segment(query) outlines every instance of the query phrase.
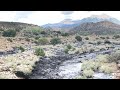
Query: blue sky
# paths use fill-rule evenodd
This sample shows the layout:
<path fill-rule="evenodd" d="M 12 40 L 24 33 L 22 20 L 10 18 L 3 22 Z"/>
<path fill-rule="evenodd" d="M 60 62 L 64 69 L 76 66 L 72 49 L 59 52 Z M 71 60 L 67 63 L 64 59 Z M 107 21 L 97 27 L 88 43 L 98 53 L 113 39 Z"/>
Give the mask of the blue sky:
<path fill-rule="evenodd" d="M 65 19 L 66 18 L 70 18 L 74 20 L 76 20 L 91 16 L 92 15 L 98 15 L 103 14 L 103 13 L 118 19 L 120 20 L 120 11 L 0 11 L 0 21 L 7 21 L 20 22 L 29 23 L 31 24 L 42 25 L 50 23 L 56 23 L 61 21 Z"/>

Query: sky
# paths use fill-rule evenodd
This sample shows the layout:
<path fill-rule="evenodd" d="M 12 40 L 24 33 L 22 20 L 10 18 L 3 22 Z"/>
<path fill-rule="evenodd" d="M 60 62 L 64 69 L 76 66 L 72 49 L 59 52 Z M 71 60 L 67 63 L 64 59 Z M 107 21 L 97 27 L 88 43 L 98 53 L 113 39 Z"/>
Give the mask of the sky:
<path fill-rule="evenodd" d="M 120 11 L 0 11 L 0 21 L 21 22 L 32 24 L 35 24 L 40 26 L 45 24 L 52 23 L 50 24 L 55 23 L 57 23 L 65 19 L 79 20 L 83 18 L 88 17 L 92 15 L 97 15 L 106 14 L 119 20 L 120 20 Z"/>

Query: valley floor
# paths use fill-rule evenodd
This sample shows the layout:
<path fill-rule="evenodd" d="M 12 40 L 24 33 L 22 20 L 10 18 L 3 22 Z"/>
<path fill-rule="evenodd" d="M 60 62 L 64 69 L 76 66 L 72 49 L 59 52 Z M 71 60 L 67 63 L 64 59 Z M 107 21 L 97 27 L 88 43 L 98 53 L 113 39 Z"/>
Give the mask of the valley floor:
<path fill-rule="evenodd" d="M 116 39 L 113 38 L 113 36 L 95 36 L 91 35 L 89 36 L 82 36 L 83 40 L 79 42 L 75 40 L 75 36 L 61 37 L 62 43 L 54 46 L 49 44 L 47 45 L 37 45 L 31 40 L 32 41 L 27 41 L 23 38 L 11 38 L 13 42 L 11 42 L 6 38 L 1 37 L 0 40 L 1 44 L 0 45 L 0 78 L 3 79 L 25 79 L 24 75 L 20 76 L 15 72 L 22 72 L 30 79 L 82 79 L 86 78 L 99 79 L 114 79 L 115 77 L 114 73 L 115 74 L 118 69 L 117 68 L 115 62 L 111 62 L 107 61 L 107 57 L 108 57 L 114 53 L 119 53 L 120 51 L 120 38 Z M 45 57 L 36 56 L 34 53 L 36 47 L 42 47 L 45 52 Z M 16 46 L 21 46 L 25 48 L 25 52 L 15 51 L 17 50 L 12 47 L 18 47 Z M 65 53 L 65 48 L 69 44 L 73 47 L 67 52 L 69 53 Z M 110 42 L 106 43 L 105 44 L 106 37 L 110 37 L 106 39 L 110 41 Z M 87 37 L 90 39 L 88 40 L 84 39 Z M 104 37 L 105 39 L 102 38 Z"/>

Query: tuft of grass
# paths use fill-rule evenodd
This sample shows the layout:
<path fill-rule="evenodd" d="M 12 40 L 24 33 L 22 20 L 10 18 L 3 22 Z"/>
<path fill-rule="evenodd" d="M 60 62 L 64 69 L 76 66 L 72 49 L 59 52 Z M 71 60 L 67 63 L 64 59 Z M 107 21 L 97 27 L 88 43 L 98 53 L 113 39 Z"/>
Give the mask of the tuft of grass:
<path fill-rule="evenodd" d="M 42 48 L 39 48 L 35 49 L 35 55 L 44 57 L 45 55 L 45 53 L 43 49 Z"/>

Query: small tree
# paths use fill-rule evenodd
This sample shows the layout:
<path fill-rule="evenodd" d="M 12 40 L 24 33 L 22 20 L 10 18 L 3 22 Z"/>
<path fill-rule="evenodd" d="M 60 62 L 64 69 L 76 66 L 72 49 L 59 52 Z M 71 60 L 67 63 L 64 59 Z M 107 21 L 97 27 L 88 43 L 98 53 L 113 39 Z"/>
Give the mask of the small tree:
<path fill-rule="evenodd" d="M 78 36 L 77 36 L 74 38 L 78 41 L 82 41 L 82 37 Z"/>

